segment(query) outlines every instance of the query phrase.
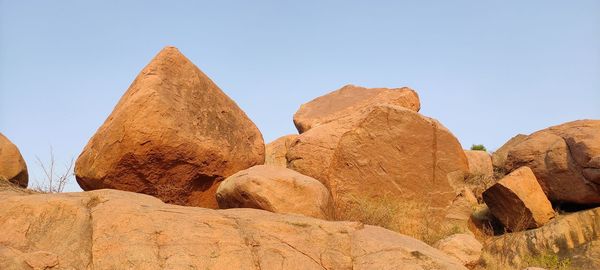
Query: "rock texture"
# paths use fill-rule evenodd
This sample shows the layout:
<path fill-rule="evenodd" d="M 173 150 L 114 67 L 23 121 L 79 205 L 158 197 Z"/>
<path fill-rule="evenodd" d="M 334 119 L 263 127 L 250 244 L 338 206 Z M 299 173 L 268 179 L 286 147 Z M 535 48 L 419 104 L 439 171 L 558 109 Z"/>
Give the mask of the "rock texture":
<path fill-rule="evenodd" d="M 333 212 L 331 196 L 326 187 L 317 180 L 286 168 L 267 165 L 259 165 L 239 172 L 229 177 L 221 183 L 216 194 L 220 209 L 233 208 L 255 208 L 277 213 L 292 213 L 324 219 L 331 219 Z"/>
<path fill-rule="evenodd" d="M 291 144 L 297 137 L 299 135 L 288 135 L 279 138 L 273 141 L 266 145 L 265 150 L 265 165 L 271 165 L 275 166 L 286 167 L 287 165 L 286 155 Z"/>
<path fill-rule="evenodd" d="M 494 152 L 493 151 L 492 157 L 492 161 L 494 168 L 504 169 L 504 164 L 508 155 L 509 150 L 510 150 L 516 145 L 523 141 L 527 138 L 527 135 L 521 134 L 517 134 L 517 135 L 508 140 L 508 141 Z"/>
<path fill-rule="evenodd" d="M 0 132 L 0 182 L 3 179 L 7 180 L 12 183 L 22 187 L 27 187 L 28 183 L 28 173 L 26 164 L 18 148 L 6 137 Z"/>
<path fill-rule="evenodd" d="M 494 237 L 485 249 L 492 254 L 497 253 L 501 253 L 515 263 L 522 261 L 524 257 L 534 254 L 540 254 L 553 253 L 558 255 L 562 259 L 566 258 L 570 260 L 572 269 L 600 269 L 600 207 L 572 213 L 562 213 L 557 217 L 544 226 L 536 229 L 521 232 L 505 234 L 500 236 Z"/>
<path fill-rule="evenodd" d="M 466 269 L 457 260 L 415 239 L 380 228 L 351 222 L 332 222 L 300 216 L 278 214 L 252 209 L 215 210 L 164 204 L 158 199 L 145 195 L 113 190 L 97 190 L 92 192 L 30 195 L 12 192 L 0 192 L 0 225 L 3 229 L 0 233 L 0 269 L 33 269 L 32 265 L 62 269 L 312 269 Z"/>
<path fill-rule="evenodd" d="M 367 88 L 351 85 L 346 85 L 340 89 L 315 99 L 302 105 L 298 111 L 294 114 L 294 122 L 299 132 L 302 133 L 317 126 L 322 125 L 360 111 L 368 110 L 371 106 L 386 104 L 401 106 L 417 112 L 420 110 L 420 102 L 417 93 L 408 87 L 388 89 L 390 88 Z"/>
<path fill-rule="evenodd" d="M 464 175 L 468 170 L 465 154 L 455 137 L 437 121 L 423 116 L 414 111 L 399 106 L 387 105 L 379 105 L 364 113 L 358 112 L 343 119 L 318 126 L 302 134 L 293 142 L 287 155 L 288 167 L 306 175 L 316 178 L 325 184 L 331 192 L 335 202 L 340 206 L 351 203 L 356 197 L 367 198 L 389 195 L 406 200 L 413 200 L 426 205 L 432 209 L 444 210 L 451 205 L 458 192 L 453 185 L 457 181 L 462 181 Z"/>
<path fill-rule="evenodd" d="M 116 106 L 111 114 L 90 140 L 76 162 L 75 172 L 78 183 L 85 190 L 108 188 L 130 191 L 152 195 L 170 203 L 193 206 L 216 207 L 215 192 L 219 182 L 236 172 L 264 162 L 264 144 L 261 133 L 240 108 L 228 97 L 203 73 L 174 47 L 166 47 L 144 68 Z"/>
<path fill-rule="evenodd" d="M 473 235 L 469 234 L 464 234 L 455 234 L 445 238 L 435 243 L 433 246 L 446 253 L 447 254 L 456 258 L 460 261 L 466 266 L 473 266 L 477 264 L 481 258 L 483 246 Z"/>
<path fill-rule="evenodd" d="M 539 227 L 547 223 L 550 219 L 554 217 L 554 211 L 550 202 L 545 195 L 542 189 L 530 168 L 526 167 L 521 167 L 503 178 L 483 193 L 483 198 L 493 215 L 500 220 L 505 227 L 512 231 L 517 231 Z"/>
<path fill-rule="evenodd" d="M 564 202 L 582 204 L 600 204 L 600 120 L 578 120 L 547 128 L 529 135 L 526 139 L 509 149 L 505 165 L 505 170 L 510 171 L 522 166 L 527 166 L 531 168 L 550 200 L 556 202 Z"/>
<path fill-rule="evenodd" d="M 467 158 L 469 169 L 470 175 L 479 175 L 485 177 L 493 177 L 493 171 L 492 160 L 490 154 L 485 151 L 465 150 L 465 154 Z"/>

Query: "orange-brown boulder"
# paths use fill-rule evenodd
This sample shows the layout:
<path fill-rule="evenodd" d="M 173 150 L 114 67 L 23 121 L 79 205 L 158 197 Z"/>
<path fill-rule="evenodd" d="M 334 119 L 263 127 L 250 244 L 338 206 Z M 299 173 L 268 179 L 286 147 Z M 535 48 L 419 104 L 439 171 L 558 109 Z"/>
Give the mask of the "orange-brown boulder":
<path fill-rule="evenodd" d="M 220 181 L 239 171 L 264 162 L 264 144 L 261 133 L 244 112 L 203 73 L 174 47 L 166 47 L 142 70 L 107 119 L 90 140 L 76 162 L 75 172 L 78 184 L 85 190 L 109 188 L 148 194 L 159 198 L 168 203 L 216 208 L 215 191 Z"/>
<path fill-rule="evenodd" d="M 6 137 L 0 132 L 0 181 L 5 180 L 22 187 L 27 187 L 28 183 L 28 173 L 26 164 L 18 148 Z"/>
<path fill-rule="evenodd" d="M 513 147 L 523 141 L 527 138 L 527 135 L 521 134 L 517 134 L 517 135 L 508 140 L 507 142 L 495 151 L 493 152 L 492 157 L 492 161 L 494 168 L 503 169 L 504 169 L 504 164 L 508 155 L 508 151 L 512 149 L 512 147 Z"/>
<path fill-rule="evenodd" d="M 526 139 L 509 149 L 504 169 L 511 171 L 522 166 L 527 166 L 531 168 L 549 199 L 555 202 L 564 202 L 582 204 L 600 204 L 600 120 L 579 120 L 547 128 L 529 135 Z"/>
<path fill-rule="evenodd" d="M 277 213 L 293 213 L 323 219 L 331 219 L 333 212 L 331 196 L 326 187 L 320 182 L 313 178 L 283 167 L 267 165 L 258 165 L 239 172 L 227 178 L 220 184 L 216 194 L 220 209 L 235 208 L 250 208 L 261 209 Z"/>
<path fill-rule="evenodd" d="M 485 177 L 493 177 L 493 171 L 492 160 L 490 154 L 484 151 L 465 150 L 465 154 L 467 158 L 469 167 L 469 171 L 471 175 L 479 175 Z"/>
<path fill-rule="evenodd" d="M 522 167 L 507 175 L 483 193 L 483 198 L 491 213 L 507 228 L 512 231 L 519 231 L 527 229 L 537 228 L 545 224 L 554 217 L 554 211 L 550 202 L 545 195 L 535 176 L 529 167 Z"/>
<path fill-rule="evenodd" d="M 74 193 L 40 194 L 34 195 L 0 190 L 0 228 L 0 269 L 29 269 L 36 267 L 43 269 L 224 269 L 291 269 L 466 269 L 455 259 L 416 239 L 378 227 L 365 225 L 355 222 L 333 222 L 297 215 L 277 214 L 255 209 L 238 209 L 216 210 L 166 204 L 151 196 L 115 190 L 101 190 Z"/>
<path fill-rule="evenodd" d="M 351 85 L 346 85 L 340 89 L 320 97 L 302 105 L 294 115 L 294 122 L 299 132 L 302 133 L 317 126 L 322 125 L 360 111 L 368 110 L 371 106 L 386 104 L 401 106 L 418 112 L 420 108 L 420 102 L 417 93 L 413 90 L 407 87 L 399 88 L 367 88 Z"/>
<path fill-rule="evenodd" d="M 292 144 L 288 153 L 288 167 L 306 175 L 316 178 L 325 184 L 332 194 L 337 209 L 345 209 L 344 205 L 351 205 L 355 198 L 372 198 L 387 195 L 427 205 L 431 209 L 443 210 L 444 214 L 457 195 L 458 189 L 457 182 L 462 181 L 464 174 L 468 172 L 467 160 L 459 142 L 446 128 L 437 121 L 423 116 L 412 110 L 392 105 L 373 106 L 369 111 L 355 113 L 346 118 L 320 125 L 300 135 Z"/>
<path fill-rule="evenodd" d="M 286 155 L 291 144 L 295 139 L 299 135 L 286 135 L 275 140 L 271 142 L 265 146 L 265 165 L 271 165 L 275 166 L 286 167 L 287 165 Z"/>

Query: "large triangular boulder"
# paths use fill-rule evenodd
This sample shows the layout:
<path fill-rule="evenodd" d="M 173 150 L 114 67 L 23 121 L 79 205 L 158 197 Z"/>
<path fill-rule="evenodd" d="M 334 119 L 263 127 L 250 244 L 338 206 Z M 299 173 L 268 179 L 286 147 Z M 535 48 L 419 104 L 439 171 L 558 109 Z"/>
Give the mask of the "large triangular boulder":
<path fill-rule="evenodd" d="M 26 164 L 18 148 L 6 137 L 0 132 L 0 181 L 5 180 L 22 187 L 27 187 L 28 183 L 28 173 Z"/>
<path fill-rule="evenodd" d="M 261 133 L 241 109 L 208 77 L 174 47 L 166 47 L 142 70 L 107 119 L 90 140 L 76 162 L 75 174 L 79 185 L 85 190 L 108 188 L 130 191 L 152 195 L 172 204 L 208 207 L 216 207 L 215 191 L 220 181 L 236 172 L 264 162 L 264 144 Z"/>
<path fill-rule="evenodd" d="M 294 115 L 294 123 L 300 133 L 305 132 L 310 129 L 347 116 L 354 113 L 367 110 L 372 106 L 386 104 L 401 106 L 409 109 L 418 112 L 420 108 L 420 103 L 419 98 L 416 92 L 408 87 L 396 88 L 368 88 L 351 85 L 346 85 L 340 89 L 336 90 L 302 105 Z"/>

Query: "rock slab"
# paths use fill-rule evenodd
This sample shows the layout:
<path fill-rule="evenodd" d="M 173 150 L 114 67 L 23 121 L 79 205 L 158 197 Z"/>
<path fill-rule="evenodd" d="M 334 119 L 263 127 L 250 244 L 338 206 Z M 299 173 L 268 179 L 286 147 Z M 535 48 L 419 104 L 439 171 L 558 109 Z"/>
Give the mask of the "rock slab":
<path fill-rule="evenodd" d="M 75 168 L 76 179 L 83 190 L 91 190 L 108 188 L 149 194 L 169 203 L 184 205 L 216 208 L 215 192 L 218 185 L 226 177 L 246 168 L 264 163 L 264 143 L 261 134 L 255 125 L 235 103 L 228 97 L 203 73 L 174 47 L 166 47 L 142 70 L 107 119 L 90 140 L 77 160 Z"/>

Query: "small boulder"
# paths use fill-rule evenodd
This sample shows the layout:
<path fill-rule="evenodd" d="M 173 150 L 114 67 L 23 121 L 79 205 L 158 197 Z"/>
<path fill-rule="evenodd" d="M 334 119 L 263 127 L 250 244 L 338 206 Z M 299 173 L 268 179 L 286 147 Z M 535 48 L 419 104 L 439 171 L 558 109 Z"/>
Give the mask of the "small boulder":
<path fill-rule="evenodd" d="M 4 179 L 14 184 L 24 188 L 28 186 L 28 173 L 26 164 L 18 148 L 6 137 L 0 132 L 0 179 Z"/>
<path fill-rule="evenodd" d="M 479 261 L 481 257 L 483 246 L 473 235 L 461 233 L 462 234 L 455 234 L 438 241 L 433 246 L 438 249 L 453 257 L 457 259 L 461 262 L 466 266 L 472 266 L 476 265 Z"/>
<path fill-rule="evenodd" d="M 351 85 L 346 85 L 340 89 L 315 99 L 302 105 L 294 115 L 294 122 L 299 132 L 302 133 L 310 129 L 347 116 L 356 112 L 365 110 L 372 106 L 385 104 L 396 105 L 407 108 L 413 111 L 418 112 L 420 108 L 420 102 L 417 93 L 413 90 L 407 87 L 399 88 L 367 88 Z"/>
<path fill-rule="evenodd" d="M 537 228 L 545 224 L 554 217 L 554 212 L 551 204 L 545 195 L 535 176 L 529 167 L 521 167 L 503 178 L 483 193 L 483 199 L 489 208 L 491 213 L 507 228 L 512 231 L 519 231 L 527 229 Z"/>
<path fill-rule="evenodd" d="M 288 135 L 279 138 L 271 142 L 265 146 L 265 165 L 271 165 L 275 166 L 286 167 L 287 165 L 286 155 L 291 144 L 295 140 L 298 135 Z"/>
<path fill-rule="evenodd" d="M 471 175 L 479 175 L 485 177 L 493 177 L 493 171 L 492 160 L 490 154 L 485 151 L 464 150 L 466 155 L 469 167 L 469 171 Z"/>
<path fill-rule="evenodd" d="M 229 177 L 220 184 L 216 194 L 217 201 L 221 209 L 234 208 L 250 208 L 261 209 L 277 213 L 292 213 L 324 219 L 332 219 L 332 203 L 330 194 L 326 187 L 317 180 L 286 168 L 268 165 L 259 165 L 239 172 Z"/>
<path fill-rule="evenodd" d="M 166 47 L 143 69 L 116 106 L 111 114 L 90 140 L 77 160 L 75 168 L 76 180 L 84 191 L 108 188 L 148 194 L 172 204 L 216 208 L 215 192 L 219 183 L 227 177 L 241 170 L 264 163 L 264 143 L 260 131 L 239 107 L 208 77 L 174 47 Z"/>
<path fill-rule="evenodd" d="M 532 134 L 509 150 L 504 166 L 506 171 L 510 172 L 522 166 L 530 167 L 549 199 L 554 202 L 562 202 L 580 204 L 600 204 L 600 120 L 578 120 L 547 128 Z"/>

